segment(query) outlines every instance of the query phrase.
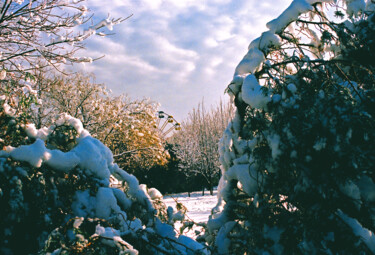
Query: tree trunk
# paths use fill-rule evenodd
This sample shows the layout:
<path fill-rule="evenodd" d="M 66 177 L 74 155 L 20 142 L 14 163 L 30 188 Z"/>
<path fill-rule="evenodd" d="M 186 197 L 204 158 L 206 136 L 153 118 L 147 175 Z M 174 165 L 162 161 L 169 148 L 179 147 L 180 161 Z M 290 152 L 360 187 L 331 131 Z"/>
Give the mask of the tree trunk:
<path fill-rule="evenodd" d="M 212 178 L 213 180 L 212 176 L 209 176 L 208 186 L 209 188 L 210 194 L 212 197 L 213 193 L 213 183 Z"/>

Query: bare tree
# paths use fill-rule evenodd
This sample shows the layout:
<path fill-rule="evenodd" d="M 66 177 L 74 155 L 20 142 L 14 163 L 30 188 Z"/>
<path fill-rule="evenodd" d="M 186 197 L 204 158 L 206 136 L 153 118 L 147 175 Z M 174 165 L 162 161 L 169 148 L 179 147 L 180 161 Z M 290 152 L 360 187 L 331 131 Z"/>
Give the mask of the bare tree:
<path fill-rule="evenodd" d="M 186 175 L 189 178 L 196 175 L 202 176 L 207 184 L 211 194 L 213 194 L 213 186 L 217 183 L 220 173 L 220 169 L 218 147 L 218 143 L 227 124 L 230 119 L 232 111 L 232 105 L 222 101 L 215 107 L 211 107 L 209 111 L 205 107 L 203 99 L 199 106 L 192 110 L 186 120 L 182 122 L 182 131 L 176 134 L 173 138 L 173 142 L 177 144 L 176 148 L 177 154 L 181 161 L 180 168 Z"/>

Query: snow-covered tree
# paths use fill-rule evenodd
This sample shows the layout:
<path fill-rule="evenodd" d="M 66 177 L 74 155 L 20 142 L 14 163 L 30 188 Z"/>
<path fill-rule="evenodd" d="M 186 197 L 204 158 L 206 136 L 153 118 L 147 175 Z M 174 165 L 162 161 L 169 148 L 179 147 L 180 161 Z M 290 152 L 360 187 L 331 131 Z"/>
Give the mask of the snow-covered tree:
<path fill-rule="evenodd" d="M 181 162 L 179 167 L 189 179 L 193 176 L 199 176 L 203 178 L 212 196 L 213 188 L 217 183 L 219 178 L 220 170 L 218 148 L 218 143 L 223 132 L 231 117 L 232 109 L 231 105 L 222 101 L 215 107 L 211 107 L 210 111 L 206 109 L 203 100 L 197 108 L 192 110 L 189 114 L 187 119 L 182 122 L 182 131 L 177 132 L 174 136 L 172 141 L 176 144 L 176 153 Z"/>
<path fill-rule="evenodd" d="M 81 0 L 68 1 L 64 0 L 39 0 L 33 1 L 25 0 L 6 0 L 0 2 L 0 117 L 0 145 L 19 145 L 25 136 L 20 134 L 24 132 L 21 126 L 29 122 L 30 115 L 26 113 L 34 105 L 38 103 L 37 94 L 35 87 L 35 74 L 48 67 L 59 70 L 63 70 L 63 66 L 69 64 L 92 61 L 91 57 L 78 57 L 76 53 L 84 47 L 84 41 L 92 35 L 106 36 L 106 30 L 112 30 L 114 26 L 125 19 L 110 19 L 96 20 L 92 19 L 93 15 L 89 15 L 89 10 L 83 5 Z M 13 125 L 15 117 L 18 125 Z"/>
<path fill-rule="evenodd" d="M 162 202 L 162 194 L 155 189 L 140 185 L 136 178 L 115 164 L 111 151 L 85 129 L 79 120 L 63 113 L 49 128 L 36 129 L 32 124 L 26 126 L 28 136 L 24 139 L 27 143 L 17 147 L 7 146 L 0 154 L 0 254 L 150 254 L 207 254 L 206 247 L 185 236 L 178 236 L 171 224 L 177 219 L 181 219 L 181 213 L 174 213 L 172 208 L 167 210 Z M 72 147 L 60 142 L 63 136 L 71 139 Z M 116 183 L 116 188 L 111 186 Z"/>
<path fill-rule="evenodd" d="M 88 25 L 92 20 L 92 15 L 88 15 L 89 11 L 85 5 L 83 5 L 83 0 L 74 0 L 70 1 L 64 0 L 5 0 L 0 2 L 0 49 L 1 53 L 0 64 L 0 68 L 11 74 L 28 72 L 48 66 L 52 66 L 58 69 L 61 64 L 69 64 L 77 62 L 90 62 L 93 60 L 89 57 L 76 57 L 75 53 L 84 47 L 84 40 L 93 35 L 106 36 L 106 30 L 112 30 L 114 25 L 124 20 L 122 19 L 105 19 Z M 76 29 L 81 25 L 86 28 L 84 30 Z"/>
<path fill-rule="evenodd" d="M 42 104 L 34 106 L 30 111 L 32 118 L 31 122 L 35 123 L 37 128 L 51 125 L 54 121 L 56 116 L 61 113 L 67 113 L 72 116 L 81 120 L 84 128 L 88 130 L 93 136 L 103 142 L 115 155 L 116 162 L 123 168 L 133 173 L 141 169 L 150 169 L 152 166 L 166 163 L 168 154 L 165 150 L 157 131 L 155 127 L 156 121 L 156 113 L 158 104 L 148 99 L 135 100 L 126 95 L 115 96 L 103 85 L 95 83 L 95 76 L 78 73 L 69 76 L 57 75 L 50 78 L 45 78 L 43 74 L 37 76 L 36 88 L 38 92 L 38 98 L 42 100 Z"/>
<path fill-rule="evenodd" d="M 375 5 L 373 1 L 355 0 L 295 0 L 280 16 L 267 24 L 268 30 L 250 44 L 246 55 L 236 68 L 233 80 L 226 91 L 231 95 L 236 108 L 235 116 L 227 128 L 221 140 L 220 159 L 222 166 L 222 176 L 219 187 L 219 202 L 208 225 L 217 251 L 222 254 L 375 254 L 375 171 L 375 123 L 374 119 L 375 109 L 375 57 Z"/>

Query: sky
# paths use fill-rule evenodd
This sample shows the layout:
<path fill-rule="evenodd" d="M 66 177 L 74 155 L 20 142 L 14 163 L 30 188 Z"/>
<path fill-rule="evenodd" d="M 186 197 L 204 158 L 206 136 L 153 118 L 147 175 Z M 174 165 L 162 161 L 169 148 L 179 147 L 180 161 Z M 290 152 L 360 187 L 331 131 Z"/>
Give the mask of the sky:
<path fill-rule="evenodd" d="M 249 44 L 252 40 L 260 36 L 261 32 L 266 31 L 266 23 L 275 18 L 290 4 L 292 0 L 109 0 L 88 0 L 83 3 L 95 14 L 94 18 L 119 17 L 126 17 L 133 14 L 131 18 L 114 27 L 114 35 L 105 37 L 95 36 L 87 40 L 84 54 L 93 58 L 105 55 L 103 59 L 79 67 L 85 71 L 94 73 L 98 82 L 103 83 L 116 94 L 125 93 L 134 98 L 149 98 L 161 104 L 160 109 L 174 116 L 178 121 L 182 121 L 193 108 L 203 99 L 206 105 L 216 105 L 221 98 L 225 100 L 228 96 L 224 94 L 224 90 L 232 79 L 235 68 L 246 52 Z"/>

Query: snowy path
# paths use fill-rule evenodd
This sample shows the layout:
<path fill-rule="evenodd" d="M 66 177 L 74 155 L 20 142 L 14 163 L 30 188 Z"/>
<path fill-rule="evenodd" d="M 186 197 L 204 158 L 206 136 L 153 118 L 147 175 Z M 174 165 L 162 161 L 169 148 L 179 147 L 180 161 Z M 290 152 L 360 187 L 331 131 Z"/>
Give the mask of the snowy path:
<path fill-rule="evenodd" d="M 207 222 L 209 216 L 212 208 L 216 205 L 217 201 L 217 197 L 216 196 L 217 192 L 215 189 L 213 196 L 209 195 L 209 192 L 206 192 L 204 197 L 201 195 L 201 191 L 191 193 L 191 197 L 188 197 L 188 194 L 186 193 L 175 194 L 164 197 L 164 201 L 167 206 L 171 206 L 175 209 L 176 204 L 174 199 L 183 204 L 187 209 L 187 216 L 195 222 Z"/>

